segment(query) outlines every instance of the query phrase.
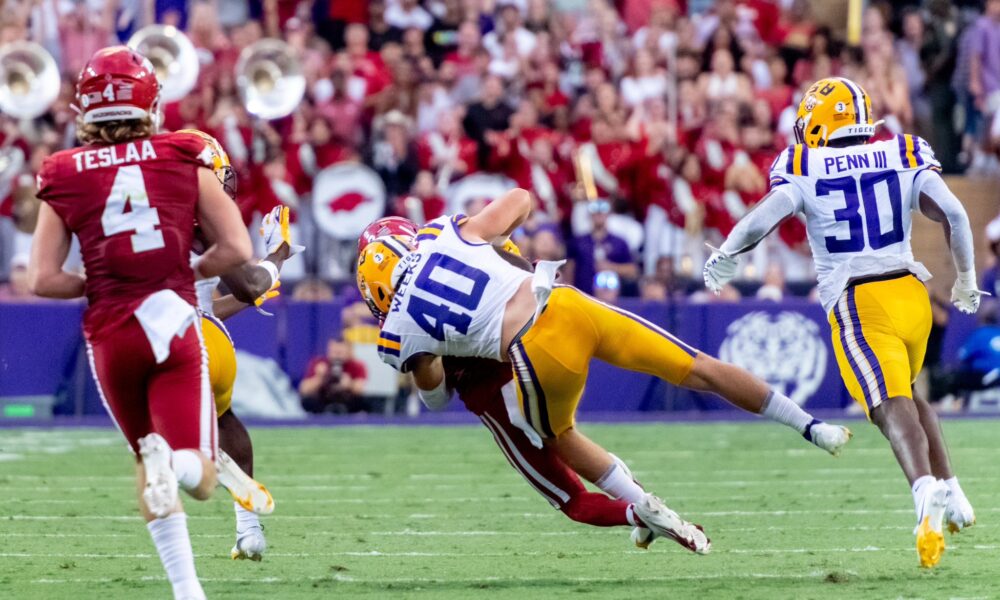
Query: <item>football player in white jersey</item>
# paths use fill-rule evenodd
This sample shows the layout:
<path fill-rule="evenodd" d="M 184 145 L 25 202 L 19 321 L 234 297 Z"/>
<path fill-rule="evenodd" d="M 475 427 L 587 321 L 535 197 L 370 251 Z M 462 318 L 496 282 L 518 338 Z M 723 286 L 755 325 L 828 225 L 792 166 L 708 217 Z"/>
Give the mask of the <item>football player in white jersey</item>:
<path fill-rule="evenodd" d="M 417 234 L 418 249 L 393 236 L 371 242 L 359 257 L 358 286 L 374 315 L 384 321 L 379 340 L 380 355 L 389 365 L 412 373 L 421 398 L 429 407 L 444 405 L 448 399 L 441 356 L 470 356 L 512 363 L 518 385 L 516 406 L 511 406 L 527 436 L 554 449 L 569 467 L 614 497 L 633 496 L 636 516 L 655 534 L 671 538 L 692 551 L 706 553 L 711 545 L 700 528 L 684 521 L 658 499 L 644 492 L 608 452 L 581 434 L 575 426 L 575 414 L 584 386 L 590 360 L 595 357 L 622 368 L 653 374 L 669 382 L 692 389 L 715 392 L 743 409 L 764 415 L 792 427 L 810 441 L 835 455 L 851 436 L 845 428 L 820 422 L 748 372 L 698 352 L 667 332 L 637 316 L 600 302 L 568 286 L 553 286 L 558 263 L 539 261 L 533 274 L 510 265 L 494 251 L 527 216 L 532 202 L 526 190 L 516 189 L 496 200 L 473 218 L 447 217 L 429 223 Z"/>
<path fill-rule="evenodd" d="M 741 220 L 703 268 L 706 285 L 716 293 L 736 275 L 739 255 L 749 250 L 783 221 L 803 214 L 818 275 L 820 301 L 829 315 L 835 352 L 846 388 L 887 438 L 911 486 L 917 515 L 916 544 L 922 567 L 936 566 L 944 549 L 943 523 L 955 532 L 976 522 L 974 513 L 953 472 L 937 417 L 928 403 L 912 394 L 912 383 L 921 369 L 932 320 L 928 294 L 922 282 L 931 277 L 924 266 L 914 260 L 910 244 L 911 215 L 916 211 L 943 225 L 958 275 L 952 290 L 952 301 L 962 312 L 975 313 L 982 294 L 976 283 L 972 233 L 964 208 L 939 175 L 940 166 L 927 142 L 913 135 L 898 135 L 888 140 L 868 144 L 878 124 L 873 122 L 870 99 L 861 87 L 844 77 L 819 80 L 806 93 L 799 107 L 795 129 L 798 143 L 784 150 L 772 164 L 770 176 L 771 191 Z"/>

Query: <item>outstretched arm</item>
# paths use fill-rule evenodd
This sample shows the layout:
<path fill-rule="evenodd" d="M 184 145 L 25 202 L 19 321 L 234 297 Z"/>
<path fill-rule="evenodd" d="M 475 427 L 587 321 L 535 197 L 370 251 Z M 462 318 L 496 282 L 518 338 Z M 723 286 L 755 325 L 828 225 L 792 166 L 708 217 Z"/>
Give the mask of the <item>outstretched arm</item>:
<path fill-rule="evenodd" d="M 255 300 L 270 290 L 276 280 L 275 273 L 279 273 L 284 261 L 289 257 L 289 248 L 288 244 L 283 244 L 278 250 L 271 254 L 260 263 L 256 264 L 248 262 L 225 274 L 221 278 L 235 299 L 246 307 L 253 305 Z"/>
<path fill-rule="evenodd" d="M 280 278 L 280 271 L 285 261 L 296 254 L 303 251 L 304 247 L 292 243 L 289 227 L 289 209 L 285 206 L 277 206 L 263 218 L 260 232 L 269 255 L 262 261 L 257 263 L 248 262 L 223 275 L 222 279 L 230 290 L 231 294 L 218 299 L 213 303 L 213 310 L 216 316 L 223 320 L 254 304 L 259 307 L 262 302 L 279 294 Z"/>
<path fill-rule="evenodd" d="M 528 217 L 531 207 L 531 200 L 529 192 L 520 188 L 514 188 L 496 200 L 487 205 L 479 214 L 468 219 L 462 226 L 462 232 L 465 236 L 491 243 L 502 242 L 508 238 Z"/>
<path fill-rule="evenodd" d="M 939 174 L 927 169 L 919 175 L 915 186 L 919 210 L 930 219 L 942 224 L 957 273 L 957 278 L 952 291 L 952 301 L 962 312 L 971 313 L 977 312 L 981 296 L 985 293 L 978 290 L 975 269 L 973 237 L 967 214 L 959 199 L 953 194 Z"/>
<path fill-rule="evenodd" d="M 720 249 L 725 255 L 733 257 L 753 249 L 765 237 L 785 220 L 797 212 L 797 208 L 793 199 L 781 186 L 772 190 L 737 223 Z"/>
<path fill-rule="evenodd" d="M 703 275 L 706 287 L 718 294 L 727 283 L 735 277 L 738 264 L 738 255 L 753 249 L 759 242 L 785 220 L 795 214 L 799 208 L 790 190 L 786 190 L 787 185 L 773 189 L 737 223 L 727 239 L 720 248 L 714 251 L 704 266 Z"/>

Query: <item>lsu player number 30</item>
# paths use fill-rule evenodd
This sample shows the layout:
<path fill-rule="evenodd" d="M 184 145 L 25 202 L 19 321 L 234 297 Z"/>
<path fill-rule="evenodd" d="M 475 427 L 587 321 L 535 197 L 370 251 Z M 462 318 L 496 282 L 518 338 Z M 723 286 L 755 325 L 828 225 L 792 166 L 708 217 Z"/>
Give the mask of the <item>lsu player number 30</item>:
<path fill-rule="evenodd" d="M 930 300 L 923 284 L 931 275 L 913 256 L 910 243 L 911 217 L 916 211 L 944 225 L 958 275 L 952 290 L 952 302 L 965 313 L 977 311 L 981 293 L 976 287 L 972 235 L 964 208 L 939 175 L 940 166 L 927 142 L 914 135 L 897 135 L 888 140 L 868 144 L 876 129 L 868 94 L 857 84 L 845 78 L 829 78 L 813 84 L 801 102 L 795 127 L 798 143 L 784 150 L 771 166 L 769 194 L 737 224 L 723 245 L 712 254 L 704 269 L 705 285 L 717 292 L 737 273 L 738 255 L 752 248 L 783 220 L 803 216 L 817 270 L 820 300 L 828 314 L 837 361 L 847 390 L 889 440 L 912 489 L 917 517 L 917 548 L 922 567 L 936 566 L 944 549 L 943 523 L 955 531 L 975 523 L 972 508 L 952 472 L 944 440 L 934 412 L 925 400 L 914 397 L 911 386 L 922 366 L 931 324 Z"/>

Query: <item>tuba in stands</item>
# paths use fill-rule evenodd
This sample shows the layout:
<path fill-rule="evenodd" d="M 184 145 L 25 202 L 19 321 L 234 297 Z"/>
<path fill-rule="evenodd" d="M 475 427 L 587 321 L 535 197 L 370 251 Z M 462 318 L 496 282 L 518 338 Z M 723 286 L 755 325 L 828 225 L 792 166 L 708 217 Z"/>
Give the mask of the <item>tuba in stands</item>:
<path fill-rule="evenodd" d="M 162 25 L 151 25 L 141 29 L 132 35 L 127 45 L 150 60 L 161 84 L 161 101 L 165 103 L 177 101 L 189 94 L 196 85 L 200 69 L 199 61 L 196 49 L 187 36 L 175 27 Z"/>
<path fill-rule="evenodd" d="M 18 119 L 33 119 L 45 113 L 58 97 L 61 84 L 59 70 L 52 56 L 40 44 L 24 41 L 17 41 L 5 45 L 0 52 L 0 113 Z"/>
<path fill-rule="evenodd" d="M 306 85 L 300 62 L 295 51 L 285 42 L 277 39 L 267 38 L 258 41 L 247 47 L 241 52 L 236 68 L 236 83 L 243 103 L 249 113 L 261 119 L 270 120 L 282 118 L 294 112 L 304 97 Z"/>

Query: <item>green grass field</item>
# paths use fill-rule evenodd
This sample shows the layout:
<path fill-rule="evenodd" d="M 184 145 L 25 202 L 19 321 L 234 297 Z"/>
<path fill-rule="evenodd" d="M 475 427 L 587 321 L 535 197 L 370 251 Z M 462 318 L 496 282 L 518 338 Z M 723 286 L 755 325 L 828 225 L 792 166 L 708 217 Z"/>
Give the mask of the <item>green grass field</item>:
<path fill-rule="evenodd" d="M 583 429 L 627 461 L 644 484 L 686 517 L 701 523 L 713 539 L 713 553 L 698 557 L 665 540 L 642 552 L 630 546 L 627 529 L 594 529 L 570 522 L 530 489 L 509 466 L 482 427 L 263 429 L 253 431 L 258 455 L 258 477 L 272 489 L 278 508 L 265 522 L 271 551 L 262 563 L 233 562 L 228 554 L 233 542 L 233 506 L 223 491 L 207 503 L 187 502 L 199 572 L 210 598 L 467 598 L 488 593 L 490 598 L 1000 598 L 1000 484 L 995 420 L 946 422 L 954 461 L 980 521 L 973 529 L 947 538 L 949 549 L 937 570 L 920 570 L 913 546 L 911 496 L 886 444 L 870 425 L 854 422 L 855 439 L 841 458 L 831 458 L 780 426 L 768 424 L 656 425 L 590 425 Z M 129 458 L 115 430 L 7 430 L 0 430 L 0 598 L 168 598 L 170 590 L 136 509 Z"/>

